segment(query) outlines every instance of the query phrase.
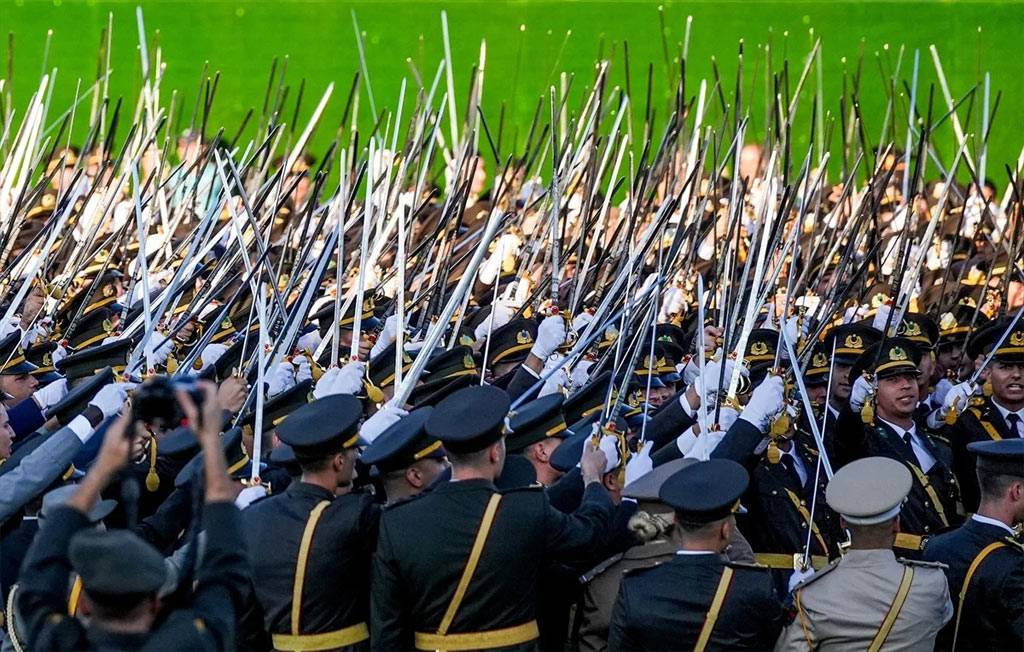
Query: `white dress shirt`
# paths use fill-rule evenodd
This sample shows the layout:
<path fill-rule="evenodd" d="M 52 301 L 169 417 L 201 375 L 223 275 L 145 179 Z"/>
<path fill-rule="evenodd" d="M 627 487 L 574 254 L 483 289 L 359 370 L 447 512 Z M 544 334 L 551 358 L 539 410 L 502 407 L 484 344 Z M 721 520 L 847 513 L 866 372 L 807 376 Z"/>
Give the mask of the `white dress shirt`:
<path fill-rule="evenodd" d="M 1012 414 L 1018 416 L 1017 429 L 1017 437 L 1024 437 L 1024 407 L 1016 411 L 1011 411 L 999 403 L 997 399 L 993 398 L 992 402 L 1003 418 L 1005 423 L 1009 426 L 1012 432 L 1014 427 L 1011 423 L 1009 417 Z"/>
<path fill-rule="evenodd" d="M 880 417 L 878 418 L 893 429 L 896 434 L 900 439 L 904 439 L 904 435 L 909 432 L 911 442 L 911 447 L 914 453 L 918 465 L 922 472 L 927 473 L 935 464 L 936 460 L 925 445 L 919 434 L 916 431 L 916 424 L 911 425 L 910 429 L 905 429 Z"/>
<path fill-rule="evenodd" d="M 1003 522 L 998 520 L 983 516 L 976 513 L 971 516 L 972 520 L 985 524 L 999 527 L 1007 531 L 1011 536 L 1015 536 L 1015 533 L 1013 529 Z"/>

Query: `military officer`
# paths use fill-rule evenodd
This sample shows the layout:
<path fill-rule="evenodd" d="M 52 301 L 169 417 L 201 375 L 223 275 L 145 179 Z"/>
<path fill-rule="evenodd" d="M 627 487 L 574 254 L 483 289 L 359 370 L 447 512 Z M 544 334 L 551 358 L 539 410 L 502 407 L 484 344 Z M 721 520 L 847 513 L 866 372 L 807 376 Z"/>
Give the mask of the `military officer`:
<path fill-rule="evenodd" d="M 884 456 L 902 462 L 911 472 L 914 482 L 901 513 L 901 531 L 897 537 L 895 546 L 903 557 L 919 558 L 925 537 L 961 521 L 957 511 L 959 491 L 952 469 L 952 452 L 948 443 L 917 423 L 914 416 L 918 401 L 918 363 L 922 352 L 911 342 L 902 338 L 889 338 L 873 346 L 860 356 L 851 371 L 852 386 L 849 403 L 840 413 L 835 434 L 836 468 L 861 457 Z"/>
<path fill-rule="evenodd" d="M 428 488 L 448 466 L 445 452 L 440 441 L 426 433 L 425 425 L 434 408 L 429 405 L 412 411 L 384 430 L 359 457 L 366 466 L 372 466 L 380 476 L 387 503 L 393 503 L 417 494 Z"/>
<path fill-rule="evenodd" d="M 493 485 L 504 465 L 506 422 L 510 401 L 505 391 L 488 385 L 460 389 L 440 402 L 426 422 L 427 433 L 442 440 L 452 464 L 452 478 L 415 497 L 385 508 L 373 567 L 371 633 L 375 649 L 488 649 L 530 646 L 539 636 L 536 614 L 538 572 L 546 561 L 584 553 L 599 540 L 611 517 L 612 503 L 600 482 L 606 456 L 593 445 L 585 446 L 580 465 L 586 489 L 582 505 L 571 516 L 554 510 L 540 485 L 498 492 Z"/>
<path fill-rule="evenodd" d="M 263 612 L 264 626 L 271 634 L 275 650 L 368 648 L 367 606 L 370 559 L 376 539 L 379 511 L 370 495 L 350 493 L 359 446 L 364 444 L 357 432 L 363 406 L 354 396 L 345 394 L 330 395 L 296 409 L 276 427 L 279 439 L 292 447 L 303 474 L 284 491 L 253 503 L 242 515 L 251 562 L 255 596 Z"/>
<path fill-rule="evenodd" d="M 952 606 L 941 565 L 897 559 L 892 549 L 899 526 L 899 508 L 914 484 L 910 471 L 898 461 L 884 457 L 869 457 L 852 462 L 838 471 L 828 486 L 826 497 L 829 506 L 841 515 L 843 526 L 849 531 L 851 544 L 845 556 L 797 585 L 794 592 L 795 620 L 788 625 L 776 645 L 776 650 L 831 650 L 932 649 L 938 631 L 952 617 Z"/>
<path fill-rule="evenodd" d="M 578 642 L 580 649 L 588 651 L 608 649 L 608 638 L 611 616 L 623 574 L 634 569 L 649 568 L 672 559 L 678 547 L 673 532 L 675 526 L 671 507 L 661 500 L 658 493 L 664 482 L 682 468 L 698 462 L 694 458 L 673 460 L 655 468 L 627 485 L 622 492 L 624 500 L 636 501 L 638 509 L 629 520 L 628 527 L 640 543 L 623 552 L 612 556 L 583 575 L 580 579 L 585 584 L 583 597 L 577 616 L 579 621 Z M 722 555 L 725 560 L 753 563 L 754 557 L 751 547 L 735 527 L 732 531 L 733 538 Z"/>
<path fill-rule="evenodd" d="M 562 476 L 561 472 L 553 467 L 551 463 L 552 456 L 566 438 L 572 434 L 568 429 L 562 411 L 564 396 L 559 393 L 554 393 L 524 404 L 511 415 L 508 422 L 512 432 L 506 439 L 507 453 L 521 455 L 533 465 L 539 482 L 546 486 L 550 486 Z"/>
<path fill-rule="evenodd" d="M 666 649 L 763 649 L 773 645 L 782 626 L 782 605 L 774 590 L 771 576 L 764 567 L 724 562 L 721 555 L 731 540 L 731 531 L 735 526 L 734 514 L 749 483 L 749 476 L 742 466 L 730 460 L 709 460 L 684 468 L 664 482 L 659 492 L 660 498 L 674 509 L 677 534 L 680 548 L 670 560 L 652 568 L 630 572 L 623 577 L 611 619 L 609 647 L 613 650 Z"/>
<path fill-rule="evenodd" d="M 1018 321 L 1012 328 L 1008 320 L 1000 320 L 979 331 L 969 342 L 967 348 L 970 359 L 988 355 L 1004 335 L 1006 335 L 983 374 L 987 391 L 983 397 L 973 396 L 976 388 L 965 382 L 953 387 L 945 397 L 944 408 L 950 419 L 960 413 L 954 424 L 944 431 L 953 446 L 955 472 L 960 483 L 965 511 L 972 512 L 978 507 L 979 493 L 975 472 L 975 458 L 967 449 L 971 442 L 1024 438 L 1024 323 Z"/>
<path fill-rule="evenodd" d="M 1024 650 L 1024 548 L 1014 530 L 1024 522 L 1024 439 L 1007 439 L 999 441 L 974 442 L 968 445 L 970 452 L 977 457 L 977 473 L 980 490 L 980 502 L 977 512 L 958 529 L 930 539 L 924 551 L 925 558 L 946 564 L 950 589 L 956 603 L 956 616 L 939 637 L 940 647 L 968 650 Z"/>

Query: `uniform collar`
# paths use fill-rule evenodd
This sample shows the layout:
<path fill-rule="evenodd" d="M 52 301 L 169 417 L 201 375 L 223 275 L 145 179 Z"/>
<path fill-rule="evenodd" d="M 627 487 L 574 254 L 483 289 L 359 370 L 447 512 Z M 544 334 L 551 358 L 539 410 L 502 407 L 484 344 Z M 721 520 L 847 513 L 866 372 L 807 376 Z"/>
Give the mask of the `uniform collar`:
<path fill-rule="evenodd" d="M 300 481 L 292 481 L 284 492 L 295 496 L 310 497 L 322 500 L 331 500 L 335 497 L 334 493 L 318 485 L 313 484 Z"/>
<path fill-rule="evenodd" d="M 1001 521 L 975 513 L 971 516 L 971 520 L 981 524 L 1000 528 L 1006 531 L 1010 536 L 1014 536 L 1015 534 L 1013 529 Z"/>
<path fill-rule="evenodd" d="M 858 565 L 862 564 L 869 565 L 887 562 L 896 562 L 896 556 L 892 549 L 888 548 L 885 549 L 879 548 L 877 549 L 848 549 L 843 557 L 843 563 L 849 565 Z"/>
<path fill-rule="evenodd" d="M 1007 425 L 1009 425 L 1008 415 L 1013 414 L 1018 415 L 1024 422 L 1024 408 L 1016 411 L 1012 411 L 1000 404 L 996 398 L 992 396 L 991 402 L 1000 414 Z"/>

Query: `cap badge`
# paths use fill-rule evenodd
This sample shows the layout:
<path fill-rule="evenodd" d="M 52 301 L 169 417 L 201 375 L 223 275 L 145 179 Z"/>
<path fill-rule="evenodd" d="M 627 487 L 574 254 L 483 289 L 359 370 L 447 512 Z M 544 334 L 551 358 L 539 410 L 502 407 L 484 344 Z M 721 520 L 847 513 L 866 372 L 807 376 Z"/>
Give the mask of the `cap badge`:
<path fill-rule="evenodd" d="M 892 361 L 904 361 L 909 360 L 906 351 L 901 347 L 892 347 L 889 352 L 889 359 Z"/>
<path fill-rule="evenodd" d="M 845 339 L 845 343 L 846 347 L 851 348 L 859 349 L 863 348 L 863 341 L 860 336 L 855 334 L 850 334 Z"/>
<path fill-rule="evenodd" d="M 909 337 L 920 336 L 922 333 L 920 325 L 918 323 L 909 321 L 903 321 L 898 329 L 898 333 Z"/>
<path fill-rule="evenodd" d="M 531 337 L 529 331 L 524 329 L 519 331 L 516 336 L 516 340 L 518 344 L 527 344 L 531 342 Z"/>
<path fill-rule="evenodd" d="M 1024 331 L 1017 331 L 1010 335 L 1009 341 L 1012 345 L 1017 346 L 1024 346 Z"/>
<path fill-rule="evenodd" d="M 818 353 L 813 356 L 812 363 L 813 367 L 818 368 L 823 368 L 828 366 L 828 360 L 827 356 L 823 353 Z"/>
<path fill-rule="evenodd" d="M 751 355 L 764 355 L 768 353 L 768 344 L 762 341 L 757 341 L 759 342 L 754 342 L 751 346 Z"/>
<path fill-rule="evenodd" d="M 957 326 L 957 321 L 954 315 L 950 312 L 945 312 L 942 316 L 940 320 L 940 329 L 943 331 L 949 331 Z"/>
<path fill-rule="evenodd" d="M 466 369 L 475 369 L 475 362 L 472 356 L 467 353 L 463 359 L 463 364 Z"/>

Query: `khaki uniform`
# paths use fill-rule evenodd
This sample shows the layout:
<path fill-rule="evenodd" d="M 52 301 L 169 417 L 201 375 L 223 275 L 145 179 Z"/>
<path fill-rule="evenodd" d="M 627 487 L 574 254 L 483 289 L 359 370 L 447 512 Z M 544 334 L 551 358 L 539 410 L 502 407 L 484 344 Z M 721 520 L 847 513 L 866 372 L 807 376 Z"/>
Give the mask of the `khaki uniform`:
<path fill-rule="evenodd" d="M 585 652 L 603 652 L 608 649 L 609 625 L 622 577 L 629 570 L 654 567 L 673 558 L 678 548 L 678 542 L 662 539 L 656 539 L 645 544 L 632 547 L 621 554 L 613 556 L 582 577 L 585 586 L 580 613 L 579 648 Z M 755 556 L 749 544 L 737 528 L 733 528 L 733 536 L 729 547 L 724 556 L 728 561 L 754 563 Z"/>
<path fill-rule="evenodd" d="M 797 613 L 794 621 L 785 628 L 776 645 L 776 650 L 826 650 L 862 652 L 872 648 L 872 642 L 881 643 L 878 650 L 933 650 L 937 633 L 953 614 L 947 582 L 941 564 L 897 560 L 892 550 L 854 550 L 847 551 L 846 556 L 796 587 L 794 598 Z M 899 598 L 906 592 L 901 606 Z"/>

